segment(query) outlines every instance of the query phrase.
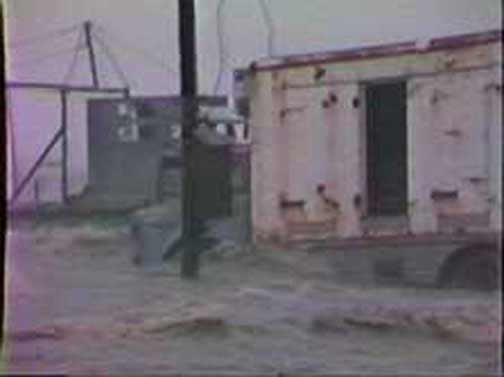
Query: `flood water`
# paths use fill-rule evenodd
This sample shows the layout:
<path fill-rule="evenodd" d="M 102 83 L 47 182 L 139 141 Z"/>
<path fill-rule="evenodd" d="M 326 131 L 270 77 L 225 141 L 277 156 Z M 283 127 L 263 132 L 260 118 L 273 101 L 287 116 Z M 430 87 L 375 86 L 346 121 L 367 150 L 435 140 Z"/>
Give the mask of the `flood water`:
<path fill-rule="evenodd" d="M 202 256 L 200 276 L 197 280 L 182 280 L 179 276 L 179 262 L 176 258 L 155 271 L 138 267 L 131 262 L 134 247 L 126 222 L 104 224 L 85 219 L 71 223 L 25 223 L 9 230 L 7 250 L 8 274 L 7 330 L 11 337 L 5 347 L 5 372 L 16 373 L 40 372 L 84 373 L 217 372 L 265 372 L 435 374 L 496 373 L 499 366 L 500 307 L 497 294 L 463 291 L 445 291 L 407 287 L 359 286 L 342 283 L 330 261 L 330 252 L 308 253 L 296 250 L 251 249 L 243 250 L 232 249 L 215 251 Z"/>

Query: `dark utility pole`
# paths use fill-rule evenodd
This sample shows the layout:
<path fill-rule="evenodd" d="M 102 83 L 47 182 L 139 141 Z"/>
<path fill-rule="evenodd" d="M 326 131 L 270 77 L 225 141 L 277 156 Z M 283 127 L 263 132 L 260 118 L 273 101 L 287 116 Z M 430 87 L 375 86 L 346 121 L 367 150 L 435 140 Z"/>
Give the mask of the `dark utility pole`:
<path fill-rule="evenodd" d="M 183 165 L 183 225 L 182 223 L 184 249 L 181 262 L 181 276 L 185 278 L 197 278 L 199 268 L 197 251 L 194 244 L 198 233 L 198 228 L 196 222 L 196 211 L 194 197 L 195 173 L 195 143 L 193 132 L 197 125 L 197 70 L 195 28 L 195 7 L 194 0 L 179 0 L 179 39 L 181 83 L 181 94 L 183 101 L 182 117 Z"/>
<path fill-rule="evenodd" d="M 94 47 L 92 42 L 91 29 L 92 25 L 91 21 L 87 21 L 84 23 L 85 41 L 88 52 L 91 72 L 92 76 L 93 86 L 97 88 L 99 87 L 99 83 L 98 79 L 96 63 L 94 51 Z"/>

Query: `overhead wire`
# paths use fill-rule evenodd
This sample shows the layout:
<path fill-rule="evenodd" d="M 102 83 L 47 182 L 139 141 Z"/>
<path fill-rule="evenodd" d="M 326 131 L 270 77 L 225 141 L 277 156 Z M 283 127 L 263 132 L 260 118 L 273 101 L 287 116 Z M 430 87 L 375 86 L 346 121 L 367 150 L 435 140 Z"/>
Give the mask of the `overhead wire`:
<path fill-rule="evenodd" d="M 11 49 L 16 49 L 33 45 L 35 45 L 48 40 L 54 40 L 54 38 L 61 37 L 68 35 L 78 30 L 79 30 L 80 24 L 77 24 L 72 26 L 40 33 L 36 36 L 25 38 L 20 39 L 8 42 L 7 47 Z"/>
<path fill-rule="evenodd" d="M 15 62 L 16 65 L 26 65 L 39 64 L 46 61 L 59 57 L 66 55 L 75 51 L 75 48 L 66 48 L 64 49 L 60 49 L 48 54 L 42 55 L 39 56 L 31 59 L 22 60 L 18 61 Z M 85 48 L 85 46 L 80 44 L 79 49 L 81 49 Z"/>
<path fill-rule="evenodd" d="M 275 33 L 273 20 L 271 16 L 270 11 L 267 5 L 265 0 L 259 0 L 259 4 L 262 11 L 264 20 L 267 28 L 267 48 L 269 57 L 273 56 L 274 52 L 274 43 Z"/>
<path fill-rule="evenodd" d="M 84 31 L 82 28 L 79 33 L 74 51 L 72 58 L 72 60 L 66 73 L 63 79 L 63 84 L 67 84 L 71 79 L 76 67 L 79 54 L 79 53 L 83 49 L 79 47 L 82 46 L 83 42 L 82 40 L 84 36 Z"/>
<path fill-rule="evenodd" d="M 217 36 L 218 50 L 219 59 L 218 60 L 218 70 L 215 81 L 213 91 L 214 95 L 218 94 L 219 89 L 224 69 L 224 62 L 225 56 L 224 47 L 223 24 L 223 18 L 222 20 L 224 6 L 225 4 L 225 0 L 220 0 L 217 6 L 216 17 Z"/>
<path fill-rule="evenodd" d="M 118 61 L 116 56 L 110 47 L 109 48 L 104 40 L 99 34 L 93 33 L 92 35 L 94 36 L 98 44 L 105 54 L 109 60 L 112 65 L 114 70 L 118 75 L 120 80 L 124 86 L 129 88 L 130 84 L 128 80 L 126 75 L 122 69 Z"/>
<path fill-rule="evenodd" d="M 222 79 L 224 69 L 225 61 L 224 39 L 223 26 L 223 11 L 225 3 L 225 0 L 220 0 L 217 6 L 216 17 L 217 38 L 218 46 L 218 53 L 219 57 L 218 62 L 218 70 L 215 81 L 213 91 L 214 95 L 218 93 Z M 274 55 L 274 42 L 275 36 L 274 23 L 269 9 L 265 0 L 259 0 L 259 4 L 267 30 L 267 49 L 269 58 Z"/>
<path fill-rule="evenodd" d="M 167 62 L 163 59 L 158 56 L 154 54 L 150 51 L 140 47 L 133 43 L 124 41 L 123 39 L 114 33 L 109 30 L 105 30 L 101 25 L 95 25 L 97 26 L 93 29 L 101 35 L 102 39 L 108 39 L 113 40 L 116 45 L 121 47 L 126 51 L 133 53 L 140 57 L 142 57 L 144 61 L 149 62 L 153 65 L 168 71 L 173 74 L 178 74 L 176 70 L 167 67 Z"/>

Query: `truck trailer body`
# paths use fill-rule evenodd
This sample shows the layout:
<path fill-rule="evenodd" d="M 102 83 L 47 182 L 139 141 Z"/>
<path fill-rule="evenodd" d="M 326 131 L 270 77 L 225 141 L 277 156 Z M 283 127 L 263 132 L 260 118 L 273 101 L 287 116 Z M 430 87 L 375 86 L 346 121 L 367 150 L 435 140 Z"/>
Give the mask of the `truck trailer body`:
<path fill-rule="evenodd" d="M 502 180 L 502 30 L 434 39 L 426 43 L 409 42 L 322 53 L 269 58 L 253 62 L 247 74 L 246 86 L 250 104 L 252 205 L 252 231 L 255 242 L 274 241 L 301 243 L 314 247 L 346 249 L 349 254 L 357 248 L 390 245 L 410 246 L 417 249 L 408 256 L 419 256 L 418 248 L 449 246 L 442 255 L 428 259 L 435 262 L 436 281 L 443 281 L 457 270 L 464 271 L 461 260 L 482 268 L 481 274 L 495 287 L 498 275 L 496 253 L 501 232 Z M 470 258 L 477 250 L 483 259 Z"/>

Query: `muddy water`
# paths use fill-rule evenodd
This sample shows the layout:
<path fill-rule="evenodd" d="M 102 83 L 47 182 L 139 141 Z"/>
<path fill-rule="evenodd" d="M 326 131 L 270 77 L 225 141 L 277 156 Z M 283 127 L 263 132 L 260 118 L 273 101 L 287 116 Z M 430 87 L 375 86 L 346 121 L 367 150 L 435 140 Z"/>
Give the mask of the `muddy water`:
<path fill-rule="evenodd" d="M 499 304 L 496 295 L 457 291 L 452 292 L 410 288 L 360 287 L 342 284 L 324 253 L 308 254 L 293 250 L 289 253 L 267 250 L 242 253 L 211 253 L 203 258 L 200 278 L 196 281 L 183 281 L 178 276 L 178 261 L 174 260 L 156 272 L 138 269 L 131 264 L 132 244 L 126 228 L 118 226 L 101 229 L 89 222 L 64 228 L 56 225 L 18 229 L 10 232 L 8 247 L 8 329 L 14 338 L 7 343 L 6 369 L 10 372 L 121 373 L 192 371 L 282 372 L 385 373 L 475 373 L 496 372 L 498 365 Z"/>

